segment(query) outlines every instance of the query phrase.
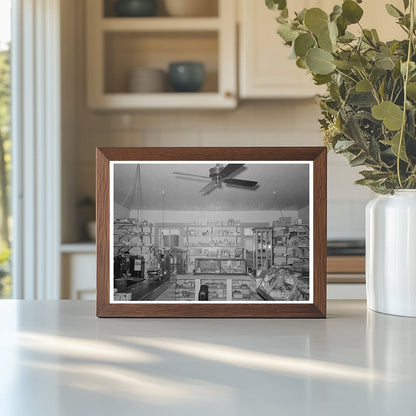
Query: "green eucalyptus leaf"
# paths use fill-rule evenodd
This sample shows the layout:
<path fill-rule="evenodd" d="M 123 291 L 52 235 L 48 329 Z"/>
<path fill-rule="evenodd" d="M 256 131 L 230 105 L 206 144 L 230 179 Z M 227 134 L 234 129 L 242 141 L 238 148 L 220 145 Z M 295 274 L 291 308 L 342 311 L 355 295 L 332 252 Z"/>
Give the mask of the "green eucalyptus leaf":
<path fill-rule="evenodd" d="M 325 75 L 314 74 L 313 79 L 316 85 L 323 85 L 328 83 L 331 81 L 331 77 L 329 74 Z"/>
<path fill-rule="evenodd" d="M 305 58 L 303 57 L 299 57 L 296 59 L 296 63 L 297 67 L 301 68 L 302 69 L 308 69 Z"/>
<path fill-rule="evenodd" d="M 333 8 L 333 10 L 329 16 L 331 22 L 335 22 L 342 14 L 342 7 L 338 5 L 335 5 Z"/>
<path fill-rule="evenodd" d="M 371 136 L 369 142 L 369 152 L 372 159 L 373 159 L 374 165 L 379 166 L 381 159 L 380 149 L 378 143 L 377 139 L 373 136 Z"/>
<path fill-rule="evenodd" d="M 386 87 L 386 80 L 387 79 L 383 78 L 378 90 L 380 96 L 384 101 L 386 98 L 386 93 L 385 95 Z"/>
<path fill-rule="evenodd" d="M 327 29 L 319 34 L 318 37 L 318 44 L 320 48 L 325 50 L 329 52 L 333 52 L 334 50 L 334 45 L 331 39 L 328 27 L 327 28 Z"/>
<path fill-rule="evenodd" d="M 385 7 L 388 13 L 392 16 L 397 18 L 405 16 L 404 15 L 401 11 L 391 4 L 386 4 Z"/>
<path fill-rule="evenodd" d="M 356 53 L 351 56 L 349 61 L 351 65 L 355 68 L 359 70 L 362 70 L 368 63 L 368 61 L 362 56 Z"/>
<path fill-rule="evenodd" d="M 372 170 L 368 171 L 364 171 L 358 172 L 366 179 L 379 180 L 388 178 L 391 174 L 390 172 L 382 172 L 375 170 Z"/>
<path fill-rule="evenodd" d="M 407 97 L 411 99 L 416 100 L 416 82 L 411 82 L 407 84 Z"/>
<path fill-rule="evenodd" d="M 395 65 L 395 63 L 392 57 L 381 56 L 381 53 L 380 55 L 376 57 L 375 62 L 376 67 L 386 70 L 393 70 Z"/>
<path fill-rule="evenodd" d="M 377 30 L 375 29 L 371 29 L 371 31 L 373 38 L 376 42 L 379 42 L 380 41 Z"/>
<path fill-rule="evenodd" d="M 348 23 L 342 14 L 341 16 L 339 16 L 336 22 L 339 33 L 341 37 L 345 35 L 347 27 L 348 27 Z"/>
<path fill-rule="evenodd" d="M 284 24 L 280 24 L 277 31 L 278 33 L 287 44 L 289 44 L 294 41 L 297 37 L 298 36 L 298 32 L 292 28 L 289 24 L 285 23 Z"/>
<path fill-rule="evenodd" d="M 344 35 L 338 38 L 338 41 L 342 43 L 349 43 L 352 41 L 357 39 L 355 35 L 352 33 L 348 31 L 345 31 Z M 339 28 L 337 24 L 337 28 L 339 32 Z"/>
<path fill-rule="evenodd" d="M 312 8 L 307 10 L 305 14 L 304 23 L 309 30 L 316 35 L 318 35 L 326 30 L 327 30 L 327 25 L 329 20 L 327 15 L 322 9 L 318 8 Z"/>
<path fill-rule="evenodd" d="M 285 0 L 265 0 L 265 3 L 268 8 L 272 10 L 282 10 L 286 8 L 287 6 L 287 1 Z"/>
<path fill-rule="evenodd" d="M 285 17 L 281 15 L 277 17 L 276 20 L 279 24 L 288 24 L 288 21 L 286 17 L 285 19 Z"/>
<path fill-rule="evenodd" d="M 296 55 L 296 56 L 304 58 L 305 57 L 307 52 L 316 45 L 316 42 L 313 36 L 309 33 L 301 33 L 295 40 L 294 44 L 294 48 Z"/>
<path fill-rule="evenodd" d="M 409 29 L 410 27 L 410 14 L 406 14 L 404 17 L 400 17 L 398 20 L 399 24 Z"/>
<path fill-rule="evenodd" d="M 363 79 L 356 84 L 356 91 L 360 93 L 363 92 L 371 92 L 372 88 L 371 89 L 371 84 L 368 80 L 364 79 Z"/>
<path fill-rule="evenodd" d="M 355 181 L 355 184 L 360 185 L 369 186 L 373 184 L 374 182 L 374 180 L 370 179 L 360 179 Z"/>
<path fill-rule="evenodd" d="M 351 159 L 350 162 L 350 166 L 353 167 L 359 166 L 363 164 L 366 161 L 367 157 L 367 156 L 364 151 L 357 156 Z"/>
<path fill-rule="evenodd" d="M 363 15 L 363 10 L 355 1 L 351 0 L 347 0 L 343 2 L 342 8 L 343 12 L 342 15 L 349 24 L 353 24 L 358 23 Z"/>
<path fill-rule="evenodd" d="M 335 22 L 329 22 L 328 26 L 329 34 L 331 41 L 334 46 L 336 46 L 339 32 L 338 33 L 338 28 Z"/>
<path fill-rule="evenodd" d="M 305 15 L 307 10 L 305 7 L 304 9 L 300 11 L 302 12 L 297 13 L 296 16 L 297 20 L 302 23 L 304 22 Z"/>
<path fill-rule="evenodd" d="M 402 125 L 403 111 L 400 106 L 397 105 L 390 101 L 384 101 L 379 104 L 372 107 L 372 114 L 375 119 L 383 121 L 383 122 L 387 129 L 394 131 L 400 130 Z"/>
<path fill-rule="evenodd" d="M 342 70 L 350 70 L 352 69 L 352 65 L 349 61 L 339 60 L 335 60 L 331 62 L 338 68 Z"/>
<path fill-rule="evenodd" d="M 403 3 L 405 10 L 409 7 L 409 0 L 403 0 Z"/>
<path fill-rule="evenodd" d="M 321 75 L 325 75 L 329 74 L 334 71 L 335 65 L 332 63 L 333 59 L 333 55 L 329 52 L 319 48 L 313 48 L 308 51 L 306 55 L 306 62 L 310 71 L 315 75 L 317 74 Z"/>
<path fill-rule="evenodd" d="M 372 30 L 364 29 L 363 28 L 362 34 L 363 32 L 363 36 L 366 42 L 372 45 L 375 43 L 375 38 L 374 40 L 373 35 L 371 31 Z"/>
<path fill-rule="evenodd" d="M 400 71 L 403 76 L 407 75 L 406 74 L 407 67 L 406 62 L 402 62 L 400 67 Z M 415 71 L 416 70 L 416 66 L 415 62 L 412 62 L 412 60 L 409 64 L 409 73 L 411 73 Z"/>
<path fill-rule="evenodd" d="M 350 147 L 354 145 L 354 142 L 350 140 L 338 140 L 334 146 L 334 151 L 339 152 L 343 152 L 347 151 Z"/>
<path fill-rule="evenodd" d="M 399 131 L 396 135 L 395 134 L 391 140 L 392 141 L 383 140 L 381 141 L 382 143 L 388 145 L 386 146 L 390 146 L 392 153 L 397 157 L 398 157 L 400 141 L 400 133 Z M 409 161 L 406 153 L 405 146 L 405 140 L 403 140 L 402 145 L 400 149 L 400 154 L 399 158 L 403 161 L 407 162 Z"/>
<path fill-rule="evenodd" d="M 351 115 L 346 121 L 344 127 L 344 132 L 347 138 L 353 141 L 357 145 L 360 150 L 366 147 L 366 139 L 363 131 L 361 127 L 362 121 L 358 115 Z"/>

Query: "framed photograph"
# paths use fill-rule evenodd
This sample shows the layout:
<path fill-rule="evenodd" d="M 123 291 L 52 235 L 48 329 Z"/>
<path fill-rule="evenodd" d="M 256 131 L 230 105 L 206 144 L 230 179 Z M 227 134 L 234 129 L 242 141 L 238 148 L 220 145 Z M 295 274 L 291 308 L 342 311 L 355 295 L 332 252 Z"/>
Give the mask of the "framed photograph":
<path fill-rule="evenodd" d="M 273 318 L 281 317 L 324 318 L 326 314 L 326 149 L 322 147 L 162 148 L 97 148 L 97 317 L 170 317 Z"/>

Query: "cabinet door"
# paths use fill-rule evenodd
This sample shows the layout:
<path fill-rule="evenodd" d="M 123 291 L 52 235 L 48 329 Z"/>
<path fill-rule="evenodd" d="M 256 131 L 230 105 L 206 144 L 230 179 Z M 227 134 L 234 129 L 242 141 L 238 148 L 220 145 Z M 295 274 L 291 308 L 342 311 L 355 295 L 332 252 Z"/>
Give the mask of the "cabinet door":
<path fill-rule="evenodd" d="M 275 20 L 277 12 L 268 10 L 263 1 L 251 0 L 239 0 L 240 37 L 239 60 L 240 98 L 301 98 L 314 96 L 325 92 L 324 87 L 318 87 L 314 85 L 310 75 L 304 70 L 298 68 L 294 60 L 289 58 L 291 51 L 283 42 L 277 34 L 277 24 Z M 377 29 L 381 39 L 385 41 L 395 38 L 402 39 L 404 34 L 396 23 L 395 19 L 387 14 L 384 3 L 379 0 L 366 0 L 361 5 L 364 10 L 364 16 L 361 23 L 364 27 Z M 329 13 L 332 9 L 334 4 L 342 4 L 341 0 L 300 0 L 288 4 L 291 12 L 299 11 L 304 8 L 319 7 Z M 404 8 L 402 0 L 393 0 L 388 2 L 395 5 L 400 9 Z M 358 34 L 360 30 L 358 25 L 349 26 L 350 31 Z"/>
<path fill-rule="evenodd" d="M 292 50 L 283 44 L 282 40 L 277 34 L 276 12 L 268 10 L 264 1 L 239 0 L 240 28 L 240 46 L 239 50 L 240 78 L 240 98 L 300 98 L 316 96 L 322 89 L 314 85 L 311 76 L 297 66 L 294 60 L 289 58 Z M 324 5 L 330 0 L 298 0 L 295 5 L 297 11 L 307 7 L 320 7 L 330 10 Z"/>
<path fill-rule="evenodd" d="M 96 255 L 92 253 L 69 253 L 62 256 L 62 298 L 74 300 L 95 300 L 96 284 Z"/>
<path fill-rule="evenodd" d="M 404 39 L 406 36 L 405 32 L 395 23 L 396 19 L 388 14 L 384 5 L 387 3 L 395 5 L 398 9 L 403 10 L 403 0 L 390 0 L 385 2 L 378 0 L 365 0 L 360 6 L 364 9 L 364 14 L 360 24 L 365 28 L 374 28 L 378 31 L 379 36 L 382 41 L 387 41 L 395 39 Z M 359 32 L 359 28 L 356 26 L 352 31 L 355 33 Z"/>

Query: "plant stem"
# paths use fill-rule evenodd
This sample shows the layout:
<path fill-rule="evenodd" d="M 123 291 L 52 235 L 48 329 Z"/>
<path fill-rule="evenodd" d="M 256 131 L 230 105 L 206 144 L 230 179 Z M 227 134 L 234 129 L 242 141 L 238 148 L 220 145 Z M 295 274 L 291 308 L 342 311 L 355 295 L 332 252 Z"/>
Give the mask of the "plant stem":
<path fill-rule="evenodd" d="M 407 117 L 406 118 L 407 104 L 407 86 L 409 78 L 409 73 L 410 65 L 412 54 L 413 47 L 414 27 L 414 0 L 410 0 L 409 7 L 410 5 L 410 27 L 409 34 L 408 51 L 406 65 L 406 70 L 404 78 L 404 94 L 403 113 L 402 124 L 400 132 L 400 136 L 398 149 L 397 160 L 397 170 L 398 180 L 400 188 L 404 188 L 403 187 L 400 170 L 400 158 L 404 139 Z"/>
<path fill-rule="evenodd" d="M 337 68 L 335 68 L 335 71 L 349 79 L 355 83 L 359 82 L 358 81 L 349 75 L 343 72 Z"/>

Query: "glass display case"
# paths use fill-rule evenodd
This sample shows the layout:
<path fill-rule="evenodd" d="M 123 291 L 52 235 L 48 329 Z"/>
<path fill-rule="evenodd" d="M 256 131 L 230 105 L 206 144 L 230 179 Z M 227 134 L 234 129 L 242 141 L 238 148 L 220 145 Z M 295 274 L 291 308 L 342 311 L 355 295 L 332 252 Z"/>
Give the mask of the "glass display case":
<path fill-rule="evenodd" d="M 226 279 L 201 279 L 200 284 L 201 284 L 201 288 L 205 286 L 207 287 L 208 301 L 227 301 L 227 284 Z"/>
<path fill-rule="evenodd" d="M 309 277 L 302 277 L 301 273 L 296 272 L 291 269 L 292 268 L 275 266 L 270 268 L 267 272 L 263 274 L 262 279 L 257 289 L 257 293 L 265 300 L 276 301 L 305 301 L 309 300 Z"/>
<path fill-rule="evenodd" d="M 180 301 L 194 301 L 195 299 L 195 280 L 193 279 L 177 279 L 175 283 L 175 300 Z"/>
<path fill-rule="evenodd" d="M 228 259 L 218 258 L 214 259 L 200 258 L 196 258 L 195 261 L 195 274 L 213 274 L 236 275 L 242 275 L 246 274 L 247 268 L 245 259 L 237 258 L 239 259 Z"/>

